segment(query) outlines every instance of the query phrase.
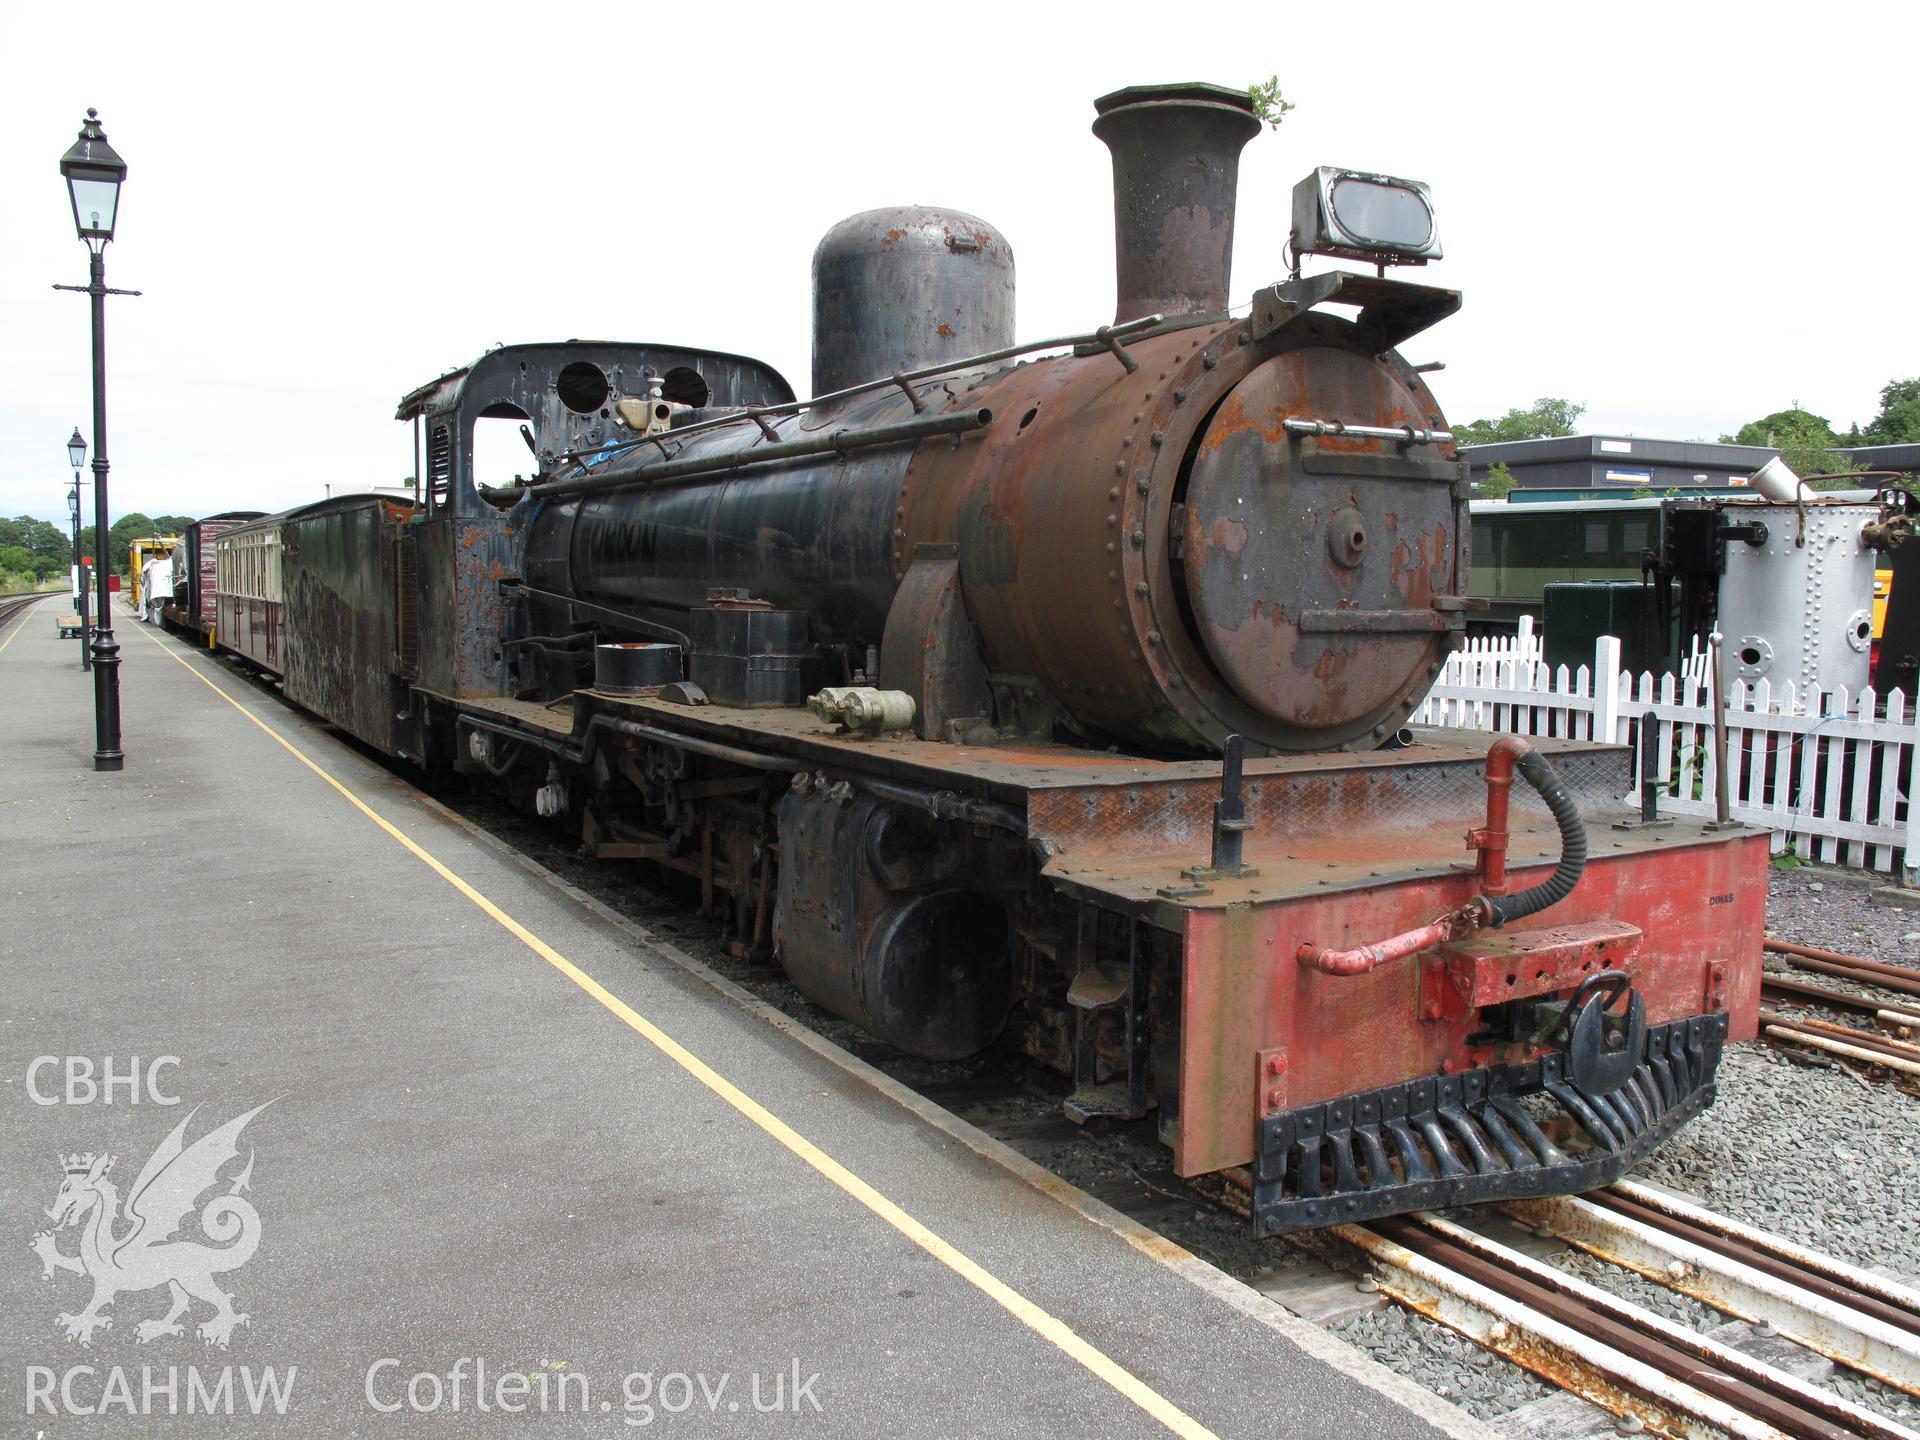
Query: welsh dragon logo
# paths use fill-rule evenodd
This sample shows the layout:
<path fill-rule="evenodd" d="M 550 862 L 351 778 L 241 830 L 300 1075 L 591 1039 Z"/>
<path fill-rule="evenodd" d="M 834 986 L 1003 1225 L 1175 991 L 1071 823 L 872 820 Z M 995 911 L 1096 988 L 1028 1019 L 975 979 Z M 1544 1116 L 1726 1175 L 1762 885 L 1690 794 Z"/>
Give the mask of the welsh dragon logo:
<path fill-rule="evenodd" d="M 54 1226 L 36 1234 L 29 1248 L 41 1259 L 43 1280 L 61 1270 L 92 1279 L 93 1297 L 79 1314 L 60 1313 L 55 1320 L 68 1339 L 90 1346 L 96 1330 L 111 1329 L 114 1319 L 101 1313 L 121 1295 L 167 1286 L 172 1304 L 163 1318 L 142 1320 L 135 1328 L 140 1343 L 183 1334 L 181 1319 L 195 1299 L 213 1307 L 214 1313 L 196 1328 L 204 1342 L 226 1348 L 236 1327 L 249 1321 L 213 1278 L 247 1264 L 259 1245 L 262 1223 L 252 1203 L 240 1194 L 249 1187 L 254 1153 L 223 1192 L 199 1206 L 200 1198 L 220 1182 L 220 1170 L 239 1155 L 237 1140 L 247 1123 L 267 1107 L 264 1103 L 186 1145 L 183 1138 L 195 1110 L 179 1123 L 145 1163 L 129 1189 L 123 1208 L 118 1187 L 109 1179 L 116 1157 L 91 1153 L 60 1156 L 64 1177 L 47 1216 Z M 199 1228 L 213 1244 L 173 1237 L 197 1205 Z M 80 1228 L 79 1249 L 72 1255 L 59 1250 L 59 1234 L 72 1226 Z"/>

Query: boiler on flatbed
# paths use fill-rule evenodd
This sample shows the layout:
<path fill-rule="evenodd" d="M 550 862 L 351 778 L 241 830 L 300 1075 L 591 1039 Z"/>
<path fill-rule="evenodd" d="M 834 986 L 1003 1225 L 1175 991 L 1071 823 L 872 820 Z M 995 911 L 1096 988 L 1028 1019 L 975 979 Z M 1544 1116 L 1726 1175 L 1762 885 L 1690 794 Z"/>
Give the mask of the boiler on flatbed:
<path fill-rule="evenodd" d="M 1401 729 L 1465 625 L 1467 476 L 1435 398 L 1397 347 L 1456 310 L 1457 293 L 1384 276 L 1441 255 L 1426 187 L 1372 172 L 1320 167 L 1294 192 L 1293 275 L 1228 312 L 1238 153 L 1260 128 L 1244 93 L 1194 84 L 1125 89 L 1098 101 L 1094 132 L 1113 152 L 1119 298 L 1114 320 L 1070 337 L 1016 344 L 1012 250 L 984 220 L 918 206 L 871 212 L 836 226 L 815 255 L 814 399 L 756 360 L 684 347 L 583 342 L 505 347 L 404 397 L 424 464 L 418 501 L 346 496 L 219 535 L 215 547 L 277 547 L 278 658 L 290 696 L 388 753 L 485 777 L 577 832 L 587 853 L 687 873 L 747 954 L 775 957 L 807 997 L 915 1056 L 948 1060 L 1006 1044 L 1071 1076 L 1074 1118 L 1153 1116 L 1177 1166 L 1269 1233 L 1421 1207 L 1583 1189 L 1612 1179 L 1711 1101 L 1721 1046 L 1754 1033 L 1765 895 L 1765 835 L 1683 819 L 1636 827 L 1624 750 Z M 524 427 L 536 473 L 510 488 L 475 482 L 475 424 L 502 417 Z M 1361 260 L 1378 273 L 1300 272 L 1307 254 Z"/>

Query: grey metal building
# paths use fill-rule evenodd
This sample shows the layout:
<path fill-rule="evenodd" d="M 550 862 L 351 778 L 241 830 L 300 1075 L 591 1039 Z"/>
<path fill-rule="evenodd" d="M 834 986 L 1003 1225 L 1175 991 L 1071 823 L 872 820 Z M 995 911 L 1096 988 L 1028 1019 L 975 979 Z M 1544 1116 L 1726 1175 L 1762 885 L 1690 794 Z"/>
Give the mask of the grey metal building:
<path fill-rule="evenodd" d="M 1853 465 L 1861 469 L 1896 471 L 1912 474 L 1920 472 L 1920 443 L 1898 443 L 1892 444 L 1844 447 L 1841 451 Z"/>
<path fill-rule="evenodd" d="M 1518 489 L 1574 492 L 1643 491 L 1657 494 L 1670 489 L 1719 489 L 1744 486 L 1747 478 L 1779 452 L 1770 447 L 1585 434 L 1463 447 L 1461 453 L 1469 461 L 1473 482 L 1482 481 L 1494 464 L 1506 464 Z"/>

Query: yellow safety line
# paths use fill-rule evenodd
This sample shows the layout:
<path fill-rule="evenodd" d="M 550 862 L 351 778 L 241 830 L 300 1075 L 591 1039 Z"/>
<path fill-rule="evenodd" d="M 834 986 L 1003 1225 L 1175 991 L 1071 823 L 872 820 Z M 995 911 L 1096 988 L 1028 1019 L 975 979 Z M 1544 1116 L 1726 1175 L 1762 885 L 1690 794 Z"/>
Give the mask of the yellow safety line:
<path fill-rule="evenodd" d="M 996 1277 L 759 1104 L 497 906 L 358 797 L 348 787 L 155 636 L 145 636 L 248 719 L 410 853 L 501 926 L 761 1130 L 873 1213 L 1176 1435 L 1192 1440 L 1219 1440 L 1214 1433 L 1051 1314 Z"/>
<path fill-rule="evenodd" d="M 0 642 L 0 653 L 4 651 L 12 642 L 14 636 L 24 628 L 27 616 L 35 610 L 40 603 L 44 603 L 44 598 L 22 605 L 19 609 L 19 616 L 15 625 Z"/>

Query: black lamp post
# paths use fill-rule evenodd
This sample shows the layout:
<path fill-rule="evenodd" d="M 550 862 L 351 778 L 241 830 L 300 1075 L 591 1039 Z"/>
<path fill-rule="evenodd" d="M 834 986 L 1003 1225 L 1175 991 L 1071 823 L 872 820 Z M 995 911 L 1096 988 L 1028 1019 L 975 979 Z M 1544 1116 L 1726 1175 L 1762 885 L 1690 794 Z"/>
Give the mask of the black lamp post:
<path fill-rule="evenodd" d="M 105 401 L 104 300 L 108 294 L 135 293 L 109 290 L 104 283 L 104 247 L 113 239 L 119 190 L 127 172 L 126 165 L 108 143 L 95 110 L 90 108 L 75 144 L 62 156 L 60 170 L 68 185 L 77 232 L 90 251 L 90 281 L 86 287 L 56 286 L 61 289 L 82 290 L 91 298 L 91 311 L 96 557 L 98 622 L 92 644 L 96 721 L 95 770 L 117 771 L 123 768 L 118 689 L 119 649 L 111 628 L 107 430 Z"/>
<path fill-rule="evenodd" d="M 75 569 L 78 613 L 80 620 L 81 657 L 83 672 L 91 669 L 88 579 L 83 556 L 80 549 L 81 471 L 86 455 L 86 442 L 76 426 L 67 446 L 68 454 L 74 473 L 74 484 L 68 495 L 73 537 L 73 562 Z"/>

